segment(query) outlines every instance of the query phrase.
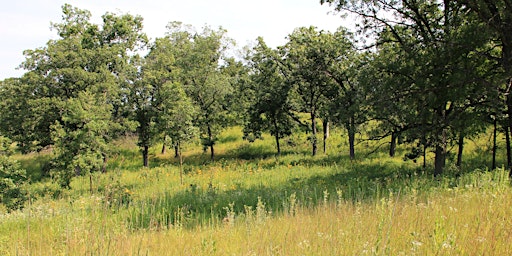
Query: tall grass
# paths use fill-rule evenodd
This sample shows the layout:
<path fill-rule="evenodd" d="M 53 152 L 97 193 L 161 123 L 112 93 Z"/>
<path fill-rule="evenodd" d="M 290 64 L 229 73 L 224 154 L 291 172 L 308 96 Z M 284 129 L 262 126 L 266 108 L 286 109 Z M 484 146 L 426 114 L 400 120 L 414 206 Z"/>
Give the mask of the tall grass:
<path fill-rule="evenodd" d="M 267 139 L 250 144 L 240 140 L 241 130 L 233 127 L 223 135 L 216 146 L 217 159 L 214 163 L 194 144 L 185 149 L 185 184 L 180 184 L 179 173 L 172 151 L 161 156 L 158 145 L 152 149 L 152 168 L 139 168 L 140 153 L 133 143 L 133 138 L 120 142 L 117 154 L 110 159 L 109 173 L 73 179 L 71 190 L 60 190 L 47 181 L 33 183 L 30 188 L 32 198 L 24 211 L 0 214 L 0 255 L 82 255 L 86 254 L 117 255 L 343 255 L 384 254 L 388 255 L 475 254 L 508 255 L 512 252 L 510 222 L 512 195 L 508 174 L 505 170 L 489 171 L 482 165 L 477 164 L 462 170 L 449 165 L 445 176 L 436 179 L 418 163 L 385 156 L 384 150 L 365 156 L 365 143 L 358 146 L 359 158 L 351 162 L 345 154 L 338 154 L 346 146 L 339 133 L 331 137 L 329 154 L 311 157 L 303 138 L 297 137 L 283 147 L 283 153 L 279 158 L 274 155 L 273 140 Z M 90 191 L 89 179 L 93 180 L 93 192 Z M 293 150 L 296 146 L 305 150 Z M 483 161 L 471 159 L 475 163 Z"/>

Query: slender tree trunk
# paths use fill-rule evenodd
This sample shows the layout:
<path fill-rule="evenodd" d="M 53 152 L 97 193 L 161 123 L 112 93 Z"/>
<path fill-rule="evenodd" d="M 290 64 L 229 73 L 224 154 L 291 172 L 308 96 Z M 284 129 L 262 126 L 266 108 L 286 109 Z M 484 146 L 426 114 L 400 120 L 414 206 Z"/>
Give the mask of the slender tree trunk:
<path fill-rule="evenodd" d="M 395 156 L 396 147 L 397 143 L 398 133 L 396 132 L 392 132 L 391 137 L 389 153 L 390 158 Z"/>
<path fill-rule="evenodd" d="M 329 118 L 324 118 L 323 123 L 323 153 L 326 154 L 327 148 L 327 139 L 329 138 L 330 132 L 329 128 L 330 123 L 328 119 Z"/>
<path fill-rule="evenodd" d="M 92 195 L 93 191 L 93 186 L 92 173 L 89 173 L 90 188 L 90 192 Z"/>
<path fill-rule="evenodd" d="M 456 165 L 459 169 L 461 167 L 462 163 L 463 152 L 464 142 L 464 132 L 462 131 L 460 131 L 458 141 L 458 147 L 457 160 Z"/>
<path fill-rule="evenodd" d="M 426 154 L 427 152 L 427 145 L 425 142 L 423 145 L 422 157 L 423 155 L 423 170 L 426 170 L 427 166 Z"/>
<path fill-rule="evenodd" d="M 177 150 L 178 152 L 179 157 L 180 171 L 180 184 L 183 184 L 183 157 L 181 151 L 180 143 L 178 142 L 175 147 L 179 150 Z"/>
<path fill-rule="evenodd" d="M 211 127 L 208 123 L 207 129 L 209 142 L 211 157 L 211 161 L 214 161 L 214 148 L 213 137 L 211 129 Z"/>
<path fill-rule="evenodd" d="M 312 154 L 314 157 L 317 153 L 317 134 L 316 119 L 316 115 L 313 110 L 310 114 L 311 116 L 311 125 L 312 133 L 311 137 L 312 145 Z"/>
<path fill-rule="evenodd" d="M 148 167 L 149 165 L 148 157 L 149 153 L 149 146 L 145 145 L 143 149 L 143 153 L 142 151 L 143 157 L 143 165 L 144 167 Z"/>
<path fill-rule="evenodd" d="M 349 143 L 349 155 L 351 160 L 354 160 L 355 158 L 355 135 L 356 131 L 355 126 L 355 120 L 353 116 L 351 117 L 350 117 L 347 123 L 347 128 Z"/>
<path fill-rule="evenodd" d="M 165 154 L 166 153 L 166 149 L 165 140 L 162 146 L 161 153 L 161 154 Z"/>
<path fill-rule="evenodd" d="M 279 137 L 279 132 L 277 120 L 276 118 L 273 119 L 274 129 L 274 136 L 276 144 L 277 154 L 279 157 L 281 154 L 280 142 Z"/>
<path fill-rule="evenodd" d="M 505 126 L 504 129 L 506 141 L 506 145 L 507 161 L 507 168 L 511 168 L 512 162 L 511 148 L 510 141 L 510 130 L 508 126 Z"/>
<path fill-rule="evenodd" d="M 492 163 L 491 170 L 495 170 L 496 168 L 496 163 L 497 145 L 497 119 L 495 116 L 493 124 L 493 140 L 492 157 Z"/>
<path fill-rule="evenodd" d="M 178 143 L 174 146 L 175 154 L 175 158 L 178 158 L 180 154 L 179 149 Z"/>
<path fill-rule="evenodd" d="M 102 154 L 103 160 L 102 170 L 101 168 L 102 173 L 106 173 L 107 170 L 106 170 L 108 159 L 107 154 L 102 153 L 104 154 Z"/>

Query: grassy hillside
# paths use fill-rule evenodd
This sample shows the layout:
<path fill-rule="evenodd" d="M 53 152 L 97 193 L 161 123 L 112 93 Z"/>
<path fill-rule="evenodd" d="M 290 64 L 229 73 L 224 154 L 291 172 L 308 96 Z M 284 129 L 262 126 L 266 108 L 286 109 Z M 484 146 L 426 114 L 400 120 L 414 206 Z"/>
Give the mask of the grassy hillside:
<path fill-rule="evenodd" d="M 483 137 L 469 142 L 466 147 L 465 164 L 461 170 L 449 165 L 445 176 L 435 179 L 417 163 L 401 159 L 407 148 L 400 148 L 396 158 L 386 157 L 385 148 L 369 154 L 380 142 L 362 142 L 357 147 L 358 159 L 353 161 L 348 160 L 346 140 L 336 131 L 331 137 L 327 153 L 311 158 L 304 134 L 286 140 L 283 155 L 276 159 L 271 137 L 254 143 L 242 142 L 240 129 L 234 128 L 224 133 L 217 145 L 218 160 L 211 163 L 198 145 L 190 145 L 185 149 L 184 183 L 180 182 L 179 167 L 171 149 L 160 155 L 160 146 L 152 149 L 151 168 L 141 168 L 141 159 L 133 137 L 118 141 L 117 154 L 109 160 L 108 173 L 76 178 L 71 183 L 72 190 L 62 190 L 40 175 L 49 152 L 16 157 L 29 171 L 34 182 L 29 187 L 31 201 L 23 211 L 0 214 L 0 255 L 298 255 L 400 255 L 451 255 L 510 255 L 512 251 L 512 207 L 512 191 L 506 170 L 486 171 L 490 161 L 487 138 Z"/>

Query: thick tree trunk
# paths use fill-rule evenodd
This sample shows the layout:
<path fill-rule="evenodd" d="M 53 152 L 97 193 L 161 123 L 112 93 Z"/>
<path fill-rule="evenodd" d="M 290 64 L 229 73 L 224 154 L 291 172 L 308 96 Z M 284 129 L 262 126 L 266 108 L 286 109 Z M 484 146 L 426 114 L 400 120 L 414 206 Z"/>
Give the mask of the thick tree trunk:
<path fill-rule="evenodd" d="M 495 170 L 496 168 L 496 163 L 497 145 L 497 119 L 495 116 L 493 124 L 493 140 L 492 157 L 492 163 L 491 170 Z"/>
<path fill-rule="evenodd" d="M 325 118 L 323 121 L 323 153 L 326 154 L 327 146 L 327 140 L 329 137 L 330 134 L 329 127 L 330 129 L 329 124 L 330 124 L 328 118 Z"/>
<path fill-rule="evenodd" d="M 389 153 L 390 158 L 395 156 L 396 147 L 397 143 L 398 133 L 396 132 L 392 132 L 391 137 Z"/>
<path fill-rule="evenodd" d="M 456 166 L 460 168 L 462 164 L 463 151 L 464 143 L 464 133 L 462 130 L 459 135 L 458 144 L 458 148 L 457 159 Z"/>
<path fill-rule="evenodd" d="M 277 124 L 277 119 L 274 118 L 273 122 L 274 124 L 274 136 L 276 144 L 277 154 L 278 156 L 281 155 L 281 150 L 280 145 L 278 123 Z"/>
<path fill-rule="evenodd" d="M 504 68 L 505 74 L 510 75 L 512 72 L 512 33 L 510 33 L 510 26 L 506 27 L 508 28 L 502 30 L 501 34 L 502 48 L 502 64 Z M 510 132 L 512 133 L 512 77 L 509 77 L 507 83 L 508 81 L 508 93 L 506 97 L 506 102 L 508 114 L 508 124 Z M 508 21 L 512 17 L 509 11 L 504 13 L 509 14 L 505 16 Z M 509 164 L 509 177 L 512 177 L 512 166 Z M 507 142 L 507 147 L 510 147 L 510 140 L 508 144 Z M 510 155 L 508 155 L 506 160 L 508 160 Z"/>
<path fill-rule="evenodd" d="M 312 154 L 314 157 L 317 153 L 317 134 L 316 119 L 316 115 L 313 110 L 313 112 L 310 113 L 311 117 L 311 125 L 312 133 L 311 137 L 312 147 Z"/>
<path fill-rule="evenodd" d="M 441 137 L 439 142 L 436 144 L 435 153 L 435 157 L 434 176 L 437 176 L 436 177 L 442 174 L 444 169 L 446 158 L 446 131 L 444 128 L 441 133 Z"/>
<path fill-rule="evenodd" d="M 435 146 L 435 153 L 434 176 L 440 176 L 443 172 L 446 160 L 447 135 L 446 129 L 444 125 L 446 122 L 446 107 L 447 103 L 444 104 L 435 109 L 436 117 L 436 122 L 439 126 L 439 132 Z"/>
<path fill-rule="evenodd" d="M 144 167 L 148 167 L 149 165 L 148 157 L 149 153 L 149 146 L 145 145 L 143 149 L 143 153 L 142 151 L 143 157 L 143 165 Z"/>
<path fill-rule="evenodd" d="M 506 98 L 507 112 L 508 118 L 507 120 L 508 124 L 505 130 L 506 136 L 507 142 L 506 140 L 507 154 L 507 163 L 509 170 L 509 177 L 511 177 L 512 179 L 512 157 L 510 135 L 512 132 L 512 78 L 510 78 L 508 82 L 508 92 Z M 510 71 L 512 68 L 509 68 Z"/>
<path fill-rule="evenodd" d="M 445 162 L 445 156 L 446 158 L 445 152 L 445 148 L 441 145 L 436 145 L 435 156 L 435 163 L 434 176 L 436 176 L 436 177 L 442 174 L 444 168 Z"/>

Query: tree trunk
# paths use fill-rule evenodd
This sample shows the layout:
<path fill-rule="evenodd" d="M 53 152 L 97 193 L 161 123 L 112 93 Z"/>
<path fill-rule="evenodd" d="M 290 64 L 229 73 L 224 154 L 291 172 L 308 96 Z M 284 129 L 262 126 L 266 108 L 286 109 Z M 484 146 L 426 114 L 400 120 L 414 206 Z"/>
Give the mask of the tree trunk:
<path fill-rule="evenodd" d="M 323 153 L 326 154 L 327 146 L 327 139 L 328 139 L 330 134 L 329 125 L 330 124 L 328 118 L 324 118 L 323 123 Z"/>
<path fill-rule="evenodd" d="M 392 132 L 391 137 L 389 153 L 390 158 L 395 156 L 396 147 L 397 143 L 398 133 L 396 132 Z"/>
<path fill-rule="evenodd" d="M 148 167 L 149 165 L 148 157 L 149 153 L 149 146 L 145 145 L 143 149 L 143 153 L 142 151 L 143 157 L 143 165 L 144 167 Z"/>
<path fill-rule="evenodd" d="M 103 172 L 101 173 L 106 173 L 107 170 L 106 170 L 108 159 L 107 155 L 103 153 L 102 155 L 103 159 L 103 163 L 101 171 Z"/>
<path fill-rule="evenodd" d="M 90 193 L 93 194 L 93 186 L 92 175 L 93 174 L 89 173 L 90 188 Z"/>
<path fill-rule="evenodd" d="M 207 128 L 209 143 L 210 150 L 211 156 L 211 161 L 214 161 L 214 148 L 213 137 L 210 125 L 208 124 Z"/>
<path fill-rule="evenodd" d="M 310 114 L 311 116 L 311 125 L 312 133 L 311 137 L 312 147 L 312 154 L 314 157 L 317 153 L 317 134 L 316 119 L 316 115 L 313 110 Z"/>
<path fill-rule="evenodd" d="M 162 146 L 161 153 L 161 154 L 165 154 L 166 153 L 166 149 L 165 140 Z"/>
<path fill-rule="evenodd" d="M 426 154 L 427 150 L 427 145 L 425 142 L 423 145 L 422 155 L 423 159 L 423 170 L 426 170 L 427 166 Z"/>
<path fill-rule="evenodd" d="M 355 121 L 354 117 L 350 117 L 347 123 L 347 128 L 349 143 L 349 155 L 351 160 L 354 160 L 355 158 L 355 131 L 356 133 L 355 125 Z"/>
<path fill-rule="evenodd" d="M 175 158 L 178 158 L 180 154 L 179 149 L 178 143 L 174 146 L 175 154 Z"/>
<path fill-rule="evenodd" d="M 183 185 L 183 157 L 181 153 L 181 149 L 179 141 L 178 144 L 177 142 L 175 148 L 177 148 L 177 152 L 179 156 L 180 172 L 180 184 Z"/>
<path fill-rule="evenodd" d="M 435 123 L 440 126 L 434 131 L 438 131 L 437 139 L 435 142 L 435 153 L 434 176 L 440 176 L 443 172 L 446 160 L 447 137 L 447 133 L 445 125 L 446 121 L 446 108 L 447 102 L 435 109 Z"/>
<path fill-rule="evenodd" d="M 434 176 L 437 176 L 436 177 L 442 174 L 444 169 L 446 158 L 446 130 L 442 128 L 441 135 L 441 139 L 440 141 L 436 143 L 435 153 L 435 157 Z"/>
<path fill-rule="evenodd" d="M 506 141 L 506 145 L 507 163 L 507 168 L 509 168 L 510 170 L 512 163 L 511 147 L 510 142 L 510 130 L 508 126 L 505 126 L 504 129 Z"/>
<path fill-rule="evenodd" d="M 462 130 L 459 134 L 458 144 L 458 148 L 457 159 L 456 165 L 459 169 L 461 167 L 463 154 L 464 140 L 464 133 Z"/>
<path fill-rule="evenodd" d="M 281 154 L 280 142 L 279 137 L 279 132 L 277 120 L 276 118 L 273 119 L 274 127 L 274 134 L 276 145 L 277 151 L 277 155 L 280 156 Z"/>
<path fill-rule="evenodd" d="M 506 145 L 507 149 L 507 162 L 509 170 L 509 177 L 511 177 L 512 179 L 512 159 L 511 154 L 512 156 L 510 141 L 510 135 L 512 132 L 512 78 L 510 78 L 508 82 L 508 86 L 507 90 L 508 92 L 506 97 L 506 101 L 508 118 L 508 124 L 506 130 L 507 141 Z M 512 70 L 512 68 L 508 68 L 508 70 Z"/>
<path fill-rule="evenodd" d="M 496 163 L 497 145 L 497 119 L 498 118 L 494 117 L 493 128 L 493 140 L 492 157 L 492 163 L 491 170 L 495 170 L 496 168 Z"/>

